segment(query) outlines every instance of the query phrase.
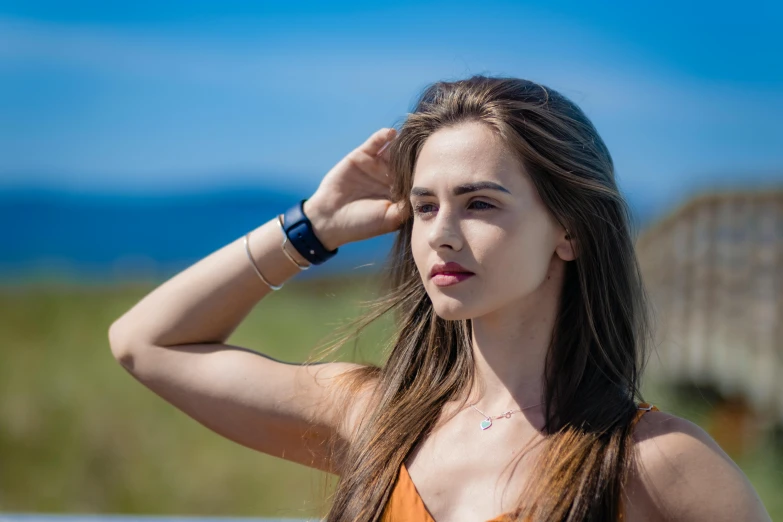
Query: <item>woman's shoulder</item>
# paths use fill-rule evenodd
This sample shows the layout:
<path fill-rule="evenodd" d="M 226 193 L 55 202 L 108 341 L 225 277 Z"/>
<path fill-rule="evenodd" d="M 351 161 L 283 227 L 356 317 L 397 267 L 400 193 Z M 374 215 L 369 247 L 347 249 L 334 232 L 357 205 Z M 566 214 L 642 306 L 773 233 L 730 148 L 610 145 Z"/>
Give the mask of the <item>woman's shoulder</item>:
<path fill-rule="evenodd" d="M 667 519 L 701 521 L 744 520 L 751 521 L 766 521 L 770 520 L 758 496 L 745 475 L 707 432 L 691 421 L 663 411 L 648 411 L 641 417 L 634 430 L 634 438 L 638 466 L 629 484 L 629 497 L 639 505 L 646 505 L 646 512 L 656 511 L 656 517 Z"/>

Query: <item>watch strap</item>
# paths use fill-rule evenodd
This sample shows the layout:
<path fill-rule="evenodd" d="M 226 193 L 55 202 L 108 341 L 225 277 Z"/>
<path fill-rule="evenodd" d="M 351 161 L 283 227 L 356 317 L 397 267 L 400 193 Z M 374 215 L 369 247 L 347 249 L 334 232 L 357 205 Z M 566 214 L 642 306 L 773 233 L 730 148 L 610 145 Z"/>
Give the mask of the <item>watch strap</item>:
<path fill-rule="evenodd" d="M 324 246 L 316 236 L 311 223 L 304 212 L 303 205 L 307 199 L 303 199 L 298 203 L 289 208 L 283 215 L 283 228 L 289 241 L 300 254 L 311 263 L 315 265 L 321 264 L 328 260 L 338 252 L 337 248 L 330 251 Z"/>

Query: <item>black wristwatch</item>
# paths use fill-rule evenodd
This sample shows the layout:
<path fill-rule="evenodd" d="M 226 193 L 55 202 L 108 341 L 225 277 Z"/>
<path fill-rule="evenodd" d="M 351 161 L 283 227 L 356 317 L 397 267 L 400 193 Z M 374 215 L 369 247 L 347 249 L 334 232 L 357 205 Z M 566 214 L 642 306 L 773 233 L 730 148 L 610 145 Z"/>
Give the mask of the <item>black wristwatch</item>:
<path fill-rule="evenodd" d="M 283 228 L 290 242 L 302 256 L 312 264 L 317 265 L 323 263 L 332 257 L 338 252 L 337 248 L 331 251 L 326 248 L 315 235 L 312 224 L 304 212 L 303 205 L 307 199 L 303 199 L 297 204 L 289 208 L 283 215 Z"/>

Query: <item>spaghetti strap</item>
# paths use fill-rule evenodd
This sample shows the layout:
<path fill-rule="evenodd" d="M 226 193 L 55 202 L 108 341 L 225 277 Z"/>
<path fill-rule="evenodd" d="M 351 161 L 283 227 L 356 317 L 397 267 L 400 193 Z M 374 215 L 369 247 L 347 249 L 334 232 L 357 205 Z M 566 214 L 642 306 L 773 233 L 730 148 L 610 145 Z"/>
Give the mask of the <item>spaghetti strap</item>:
<path fill-rule="evenodd" d="M 642 402 L 637 405 L 637 411 L 635 416 L 631 424 L 632 428 L 637 423 L 646 412 L 651 411 L 660 411 L 656 406 L 646 402 Z"/>

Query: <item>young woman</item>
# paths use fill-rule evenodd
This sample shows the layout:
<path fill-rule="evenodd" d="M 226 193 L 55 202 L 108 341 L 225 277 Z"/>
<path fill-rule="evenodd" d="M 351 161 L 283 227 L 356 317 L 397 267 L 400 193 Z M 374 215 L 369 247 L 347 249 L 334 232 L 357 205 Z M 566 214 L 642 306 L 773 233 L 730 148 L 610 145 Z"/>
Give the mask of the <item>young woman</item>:
<path fill-rule="evenodd" d="M 427 88 L 398 132 L 384 127 L 335 165 L 309 199 L 201 260 L 155 289 L 113 324 L 109 333 L 113 354 L 135 378 L 208 428 L 247 447 L 340 475 L 327 521 L 476 522 L 490 520 L 583 521 L 767 521 L 768 515 L 746 477 L 708 435 L 696 425 L 642 402 L 639 384 L 648 334 L 644 296 L 625 207 L 615 182 L 611 155 L 589 120 L 574 103 L 551 89 L 522 79 L 475 76 L 462 81 L 436 83 Z M 382 368 L 348 363 L 286 364 L 224 342 L 258 301 L 306 266 L 327 261 L 341 245 L 397 230 L 388 270 L 389 291 L 365 323 L 393 310 L 398 321 L 389 356 Z"/>

